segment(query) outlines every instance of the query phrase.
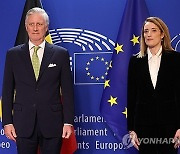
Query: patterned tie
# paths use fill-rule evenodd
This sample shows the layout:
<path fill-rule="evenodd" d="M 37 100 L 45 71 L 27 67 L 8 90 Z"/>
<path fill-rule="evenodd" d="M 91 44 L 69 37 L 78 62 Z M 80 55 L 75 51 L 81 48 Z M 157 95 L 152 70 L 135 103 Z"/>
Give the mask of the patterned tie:
<path fill-rule="evenodd" d="M 34 73 L 37 81 L 39 75 L 40 65 L 39 59 L 37 53 L 37 52 L 40 47 L 38 46 L 34 46 L 34 51 L 32 57 L 32 64 L 34 71 Z"/>

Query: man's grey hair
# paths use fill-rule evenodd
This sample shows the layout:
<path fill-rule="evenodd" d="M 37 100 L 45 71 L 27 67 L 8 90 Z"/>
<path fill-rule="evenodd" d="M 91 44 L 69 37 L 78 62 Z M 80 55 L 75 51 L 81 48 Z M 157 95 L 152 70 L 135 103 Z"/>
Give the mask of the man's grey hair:
<path fill-rule="evenodd" d="M 49 25 L 49 17 L 47 13 L 46 14 L 45 10 L 38 7 L 35 7 L 31 9 L 27 12 L 25 20 L 25 25 L 29 16 L 35 13 L 39 13 L 43 15 L 44 18 L 47 25 Z"/>

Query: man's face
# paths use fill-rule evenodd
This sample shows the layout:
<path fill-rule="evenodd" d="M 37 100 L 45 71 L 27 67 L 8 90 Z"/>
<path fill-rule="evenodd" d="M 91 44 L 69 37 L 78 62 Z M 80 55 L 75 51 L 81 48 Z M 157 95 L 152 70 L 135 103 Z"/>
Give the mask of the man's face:
<path fill-rule="evenodd" d="M 26 30 L 28 34 L 29 38 L 33 44 L 34 43 L 36 45 L 38 45 L 44 41 L 45 36 L 46 32 L 48 29 L 48 27 L 45 21 L 45 19 L 42 14 L 38 13 L 35 13 L 31 15 L 27 18 L 26 23 Z"/>

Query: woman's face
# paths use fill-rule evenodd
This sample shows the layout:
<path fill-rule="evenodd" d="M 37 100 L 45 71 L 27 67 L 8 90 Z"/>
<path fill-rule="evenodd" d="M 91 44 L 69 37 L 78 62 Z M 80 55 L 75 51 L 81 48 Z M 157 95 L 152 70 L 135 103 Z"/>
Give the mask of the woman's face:
<path fill-rule="evenodd" d="M 161 45 L 161 41 L 164 36 L 164 35 L 160 30 L 155 24 L 151 22 L 147 22 L 144 26 L 144 36 L 146 45 L 151 49 L 152 48 L 160 47 Z"/>

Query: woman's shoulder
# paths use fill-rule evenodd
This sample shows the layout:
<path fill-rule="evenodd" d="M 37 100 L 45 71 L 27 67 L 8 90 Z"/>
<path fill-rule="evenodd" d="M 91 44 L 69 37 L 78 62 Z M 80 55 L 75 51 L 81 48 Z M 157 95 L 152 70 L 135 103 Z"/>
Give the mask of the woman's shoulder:
<path fill-rule="evenodd" d="M 131 60 L 134 61 L 140 61 L 145 59 L 147 55 L 142 56 L 141 57 L 139 53 L 135 54 L 134 53 L 131 57 Z"/>
<path fill-rule="evenodd" d="M 164 50 L 164 52 L 166 55 L 178 58 L 180 58 L 180 52 L 173 50 Z"/>
<path fill-rule="evenodd" d="M 139 57 L 139 54 L 135 54 L 131 56 L 129 64 L 133 67 L 133 68 L 137 66 L 137 67 L 143 63 L 144 63 L 144 62 L 146 55 L 143 57 Z"/>
<path fill-rule="evenodd" d="M 179 55 L 180 53 L 179 51 L 171 50 L 163 50 L 164 53 L 175 55 Z"/>

